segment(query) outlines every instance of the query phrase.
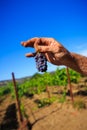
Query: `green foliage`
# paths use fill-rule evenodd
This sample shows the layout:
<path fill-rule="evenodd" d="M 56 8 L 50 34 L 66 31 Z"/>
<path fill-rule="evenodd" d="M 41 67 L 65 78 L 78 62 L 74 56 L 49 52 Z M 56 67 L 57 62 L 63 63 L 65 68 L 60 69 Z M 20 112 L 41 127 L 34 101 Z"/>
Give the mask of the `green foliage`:
<path fill-rule="evenodd" d="M 20 107 L 23 117 L 24 117 L 28 118 L 28 114 L 27 116 L 26 111 L 23 104 L 21 104 Z"/>
<path fill-rule="evenodd" d="M 81 76 L 80 74 L 75 71 L 71 69 L 69 69 L 70 78 L 71 82 L 76 83 L 78 83 L 78 81 Z"/>
<path fill-rule="evenodd" d="M 37 73 L 36 73 L 30 78 L 33 79 L 37 79 L 42 76 L 41 74 Z"/>
<path fill-rule="evenodd" d="M 12 92 L 13 91 L 12 88 L 12 82 L 8 82 L 5 86 L 0 87 L 0 96 L 3 96 Z"/>
<path fill-rule="evenodd" d="M 6 94 L 10 93 L 10 89 L 7 87 L 0 87 L 0 96 L 6 95 Z"/>
<path fill-rule="evenodd" d="M 67 84 L 67 79 L 66 68 L 57 68 L 57 70 L 55 72 L 51 73 L 46 72 L 42 74 L 37 73 L 32 76 L 32 77 L 27 80 L 23 80 L 25 81 L 21 84 L 18 84 L 17 82 L 17 88 L 19 96 L 20 97 L 24 96 L 25 95 L 30 95 L 39 94 L 45 91 L 46 91 L 46 86 L 66 86 Z M 5 86 L 7 87 L 1 87 L 0 90 L 0 95 L 4 95 L 8 93 L 11 93 L 12 97 L 15 97 L 14 89 L 13 84 L 14 83 L 10 82 Z M 80 74 L 79 74 L 76 72 L 70 69 L 69 70 L 71 82 L 77 83 L 79 78 L 80 78 Z"/>
<path fill-rule="evenodd" d="M 50 105 L 58 99 L 56 97 L 52 97 L 50 98 L 44 98 L 38 101 L 38 106 L 39 108 Z"/>
<path fill-rule="evenodd" d="M 55 85 L 57 85 L 62 86 L 60 85 L 64 86 L 67 85 L 67 81 L 66 68 L 61 68 L 63 69 L 58 68 L 57 69 L 54 74 L 55 79 L 54 80 Z"/>
<path fill-rule="evenodd" d="M 59 99 L 60 104 L 61 103 L 64 103 L 66 100 L 66 89 L 65 87 L 62 95 Z"/>

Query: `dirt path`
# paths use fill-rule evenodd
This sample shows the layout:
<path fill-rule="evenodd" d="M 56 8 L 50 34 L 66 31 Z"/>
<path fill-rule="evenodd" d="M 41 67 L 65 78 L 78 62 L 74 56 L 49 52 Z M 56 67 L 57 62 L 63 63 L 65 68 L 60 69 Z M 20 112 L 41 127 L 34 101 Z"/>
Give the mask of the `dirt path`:
<path fill-rule="evenodd" d="M 32 98 L 34 99 L 24 99 L 24 101 L 26 100 L 25 106 L 26 110 L 26 111 L 29 117 L 28 119 L 30 122 L 32 127 L 30 128 L 33 130 L 49 130 L 47 129 L 52 130 L 87 130 L 87 96 L 78 96 L 74 97 L 74 100 L 78 100 L 78 99 L 82 100 L 81 99 L 86 102 L 86 108 L 84 109 L 85 108 L 78 110 L 72 106 L 72 104 L 70 100 L 70 96 L 69 98 L 69 102 L 64 103 L 64 104 L 56 102 L 55 101 L 52 105 L 37 109 L 35 104 L 34 102 L 36 99 L 41 98 L 39 94 L 39 98 L 38 95 L 34 97 Z M 36 108 L 35 110 L 32 108 Z"/>
<path fill-rule="evenodd" d="M 45 117 L 44 117 L 37 122 L 33 125 L 32 130 L 49 130 L 47 129 L 52 130 L 87 130 L 87 108 L 86 110 L 82 110 L 78 111 L 72 108 L 73 107 L 68 107 L 68 109 L 66 105 L 65 106 L 61 106 L 63 107 L 59 109 L 53 111 L 53 109 L 52 105 L 50 108 L 49 106 L 49 110 L 50 112 L 52 109 L 52 112 L 51 112 Z"/>

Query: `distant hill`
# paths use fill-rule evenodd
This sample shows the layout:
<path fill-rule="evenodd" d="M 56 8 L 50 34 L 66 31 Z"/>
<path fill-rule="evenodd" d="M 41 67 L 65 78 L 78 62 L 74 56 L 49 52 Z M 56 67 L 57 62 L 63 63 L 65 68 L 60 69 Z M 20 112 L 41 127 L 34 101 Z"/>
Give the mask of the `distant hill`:
<path fill-rule="evenodd" d="M 25 77 L 16 79 L 17 82 L 20 83 L 21 83 L 25 80 L 27 80 L 31 78 L 33 76 L 29 76 Z M 10 80 L 4 80 L 0 81 L 0 87 L 3 86 L 7 85 L 7 83 L 12 82 L 12 79 L 8 79 Z"/>
<path fill-rule="evenodd" d="M 25 82 L 23 81 L 28 80 L 38 74 L 40 73 L 35 73 L 34 75 L 30 76 L 28 76 L 16 79 L 17 82 L 20 83 Z M 12 79 L 8 79 L 10 80 L 4 80 L 0 81 L 0 87 L 3 86 L 7 85 L 7 83 L 12 82 Z M 56 72 L 54 71 L 48 73 L 53 74 Z M 16 78 L 16 77 L 15 76 L 15 78 Z"/>

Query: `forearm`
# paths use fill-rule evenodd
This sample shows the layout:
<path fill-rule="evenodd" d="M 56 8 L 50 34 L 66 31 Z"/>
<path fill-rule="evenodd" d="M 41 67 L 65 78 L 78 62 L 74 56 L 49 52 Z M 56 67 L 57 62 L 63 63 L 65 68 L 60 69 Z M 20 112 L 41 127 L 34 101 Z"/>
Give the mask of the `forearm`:
<path fill-rule="evenodd" d="M 66 65 L 71 68 L 75 70 L 83 75 L 87 76 L 87 57 L 74 53 L 69 53 L 73 56 L 72 57 L 69 62 L 68 61 Z"/>

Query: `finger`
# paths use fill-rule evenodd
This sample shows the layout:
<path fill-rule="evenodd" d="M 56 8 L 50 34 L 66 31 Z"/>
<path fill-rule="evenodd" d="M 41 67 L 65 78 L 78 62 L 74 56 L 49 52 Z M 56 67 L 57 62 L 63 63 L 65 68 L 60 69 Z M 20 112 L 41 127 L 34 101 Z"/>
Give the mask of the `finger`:
<path fill-rule="evenodd" d="M 50 52 L 51 51 L 49 46 L 38 46 L 37 49 L 37 51 L 42 52 L 46 53 L 44 52 Z"/>
<path fill-rule="evenodd" d="M 41 40 L 42 39 L 37 39 L 34 44 L 34 47 L 37 53 L 38 50 L 38 45 L 40 44 Z"/>
<path fill-rule="evenodd" d="M 39 38 L 35 41 L 34 45 L 35 43 L 35 46 L 41 45 L 42 47 L 43 45 L 46 46 L 51 44 L 50 39 L 51 38 Z"/>
<path fill-rule="evenodd" d="M 48 53 L 45 54 L 48 61 L 48 62 L 52 63 L 56 65 L 61 65 L 61 63 L 58 59 L 58 62 L 55 58 L 53 54 L 48 52 Z"/>
<path fill-rule="evenodd" d="M 55 58 L 52 53 L 49 53 L 49 52 L 45 54 L 47 59 L 50 63 L 56 64 L 55 59 Z"/>
<path fill-rule="evenodd" d="M 29 57 L 33 57 L 37 54 L 35 53 L 26 53 L 26 55 L 24 56 Z"/>
<path fill-rule="evenodd" d="M 41 38 L 40 38 L 36 40 L 34 44 L 34 47 L 37 53 L 38 51 L 41 52 L 48 52 L 50 48 L 49 47 L 48 45 L 43 45 Z"/>
<path fill-rule="evenodd" d="M 33 38 L 27 41 L 21 42 L 21 45 L 25 47 L 33 47 L 36 40 L 40 38 L 34 37 L 36 38 Z"/>
<path fill-rule="evenodd" d="M 51 40 L 53 39 L 49 38 L 40 38 L 41 40 L 41 45 L 50 45 L 51 44 Z"/>
<path fill-rule="evenodd" d="M 48 52 L 47 53 L 45 53 L 45 55 L 48 61 L 48 62 L 54 63 L 54 61 L 55 60 L 52 54 Z M 54 60 L 53 60 L 54 59 Z"/>

